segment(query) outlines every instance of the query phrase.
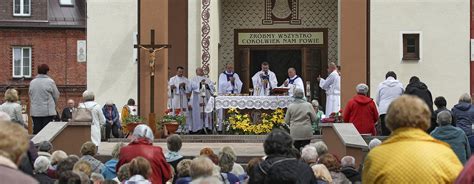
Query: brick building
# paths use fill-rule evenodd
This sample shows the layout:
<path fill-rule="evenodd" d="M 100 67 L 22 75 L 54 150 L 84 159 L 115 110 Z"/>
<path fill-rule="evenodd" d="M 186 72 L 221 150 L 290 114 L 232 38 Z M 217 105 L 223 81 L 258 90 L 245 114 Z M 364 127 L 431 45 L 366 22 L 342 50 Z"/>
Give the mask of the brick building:
<path fill-rule="evenodd" d="M 86 12 L 86 8 L 85 0 L 1 0 L 0 6 L 0 102 L 3 102 L 3 94 L 7 88 L 14 88 L 20 91 L 20 98 L 25 109 L 28 102 L 28 90 L 29 82 L 37 75 L 37 66 L 41 64 L 47 64 L 50 68 L 48 75 L 54 80 L 61 94 L 58 106 L 60 112 L 65 105 L 68 98 L 76 99 L 76 102 L 81 100 L 82 93 L 86 88 L 86 54 L 85 50 L 86 30 L 86 22 L 85 18 Z"/>

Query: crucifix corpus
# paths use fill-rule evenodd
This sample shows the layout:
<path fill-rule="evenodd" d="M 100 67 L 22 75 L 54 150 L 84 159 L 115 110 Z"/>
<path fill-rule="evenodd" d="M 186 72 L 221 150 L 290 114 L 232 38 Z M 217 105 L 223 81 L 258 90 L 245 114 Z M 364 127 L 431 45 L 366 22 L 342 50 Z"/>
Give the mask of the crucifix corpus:
<path fill-rule="evenodd" d="M 134 45 L 134 48 L 138 48 L 142 49 L 147 50 L 149 54 L 148 59 L 148 64 L 150 68 L 150 113 L 148 119 L 150 128 L 154 131 L 156 131 L 156 126 L 154 122 L 155 122 L 156 118 L 155 119 L 154 104 L 154 87 L 156 55 L 160 50 L 167 48 L 171 48 L 171 44 L 155 44 L 155 30 L 151 28 L 150 35 L 150 44 L 146 45 L 140 45 L 142 44 Z"/>

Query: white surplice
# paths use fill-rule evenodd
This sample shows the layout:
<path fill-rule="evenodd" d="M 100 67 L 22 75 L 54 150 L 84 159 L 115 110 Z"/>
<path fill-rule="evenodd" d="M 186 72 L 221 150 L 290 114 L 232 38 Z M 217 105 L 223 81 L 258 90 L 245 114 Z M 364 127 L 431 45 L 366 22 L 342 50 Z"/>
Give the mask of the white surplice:
<path fill-rule="evenodd" d="M 226 71 L 219 75 L 218 93 L 221 94 L 237 94 L 241 93 L 241 89 L 243 84 L 239 77 L 240 76 L 236 73 L 229 73 Z M 228 76 L 232 76 L 235 79 L 233 84 L 228 80 Z"/>
<path fill-rule="evenodd" d="M 341 92 L 340 87 L 340 78 L 339 73 L 335 70 L 325 79 L 321 79 L 319 85 L 321 88 L 325 90 L 327 98 L 326 99 L 326 107 L 325 112 L 326 116 L 332 115 L 331 114 L 331 113 L 340 111 L 340 96 Z"/>
<path fill-rule="evenodd" d="M 269 80 L 267 84 L 268 85 L 264 85 L 262 78 L 263 77 L 261 76 L 266 74 L 262 71 L 257 72 L 252 78 L 253 85 L 254 89 L 254 96 L 268 96 L 271 89 L 277 87 L 278 83 L 275 73 L 269 70 L 267 73 L 268 73 L 268 76 Z"/>
<path fill-rule="evenodd" d="M 183 76 L 182 77 L 176 76 L 174 76 L 170 78 L 168 83 L 170 92 L 169 93 L 169 99 L 170 97 L 169 106 L 173 111 L 177 109 L 181 109 L 182 111 L 186 111 L 188 106 L 188 100 L 187 93 L 190 93 L 190 87 L 189 82 L 187 78 Z M 180 89 L 179 84 L 181 83 L 185 83 L 185 87 Z M 177 87 L 175 89 L 171 91 L 170 85 L 171 86 L 173 85 Z"/>
<path fill-rule="evenodd" d="M 213 82 L 209 79 L 203 76 L 196 76 L 190 80 L 192 94 L 191 98 L 190 103 L 192 107 L 190 120 L 192 121 L 187 124 L 189 131 L 195 132 L 200 130 L 204 127 L 211 128 L 209 124 L 211 116 L 211 113 L 205 113 L 204 110 L 206 104 L 215 90 Z M 203 79 L 209 87 L 208 89 L 200 84 Z M 201 93 L 201 91 L 205 93 L 204 99 Z"/>
<path fill-rule="evenodd" d="M 304 82 L 303 82 L 302 78 L 296 75 L 292 78 L 288 78 L 284 81 L 287 82 L 288 82 L 288 86 L 285 86 L 284 84 L 280 87 L 288 87 L 289 89 L 288 94 L 289 96 L 293 96 L 294 92 L 294 90 L 298 88 L 302 90 L 303 90 L 303 94 L 305 94 Z"/>

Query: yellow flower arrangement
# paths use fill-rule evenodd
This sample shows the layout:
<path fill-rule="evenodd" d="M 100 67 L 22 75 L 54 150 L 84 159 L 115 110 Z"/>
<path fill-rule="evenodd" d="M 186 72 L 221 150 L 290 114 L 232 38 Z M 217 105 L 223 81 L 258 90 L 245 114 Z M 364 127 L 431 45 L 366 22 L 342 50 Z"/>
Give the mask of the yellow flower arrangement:
<path fill-rule="evenodd" d="M 230 129 L 238 133 L 247 134 L 266 134 L 271 132 L 274 127 L 278 127 L 284 124 L 284 115 L 285 113 L 283 109 L 277 109 L 270 114 L 264 113 L 261 114 L 261 122 L 253 123 L 252 119 L 250 118 L 248 114 L 241 114 L 237 109 L 233 108 L 228 110 L 229 117 Z"/>

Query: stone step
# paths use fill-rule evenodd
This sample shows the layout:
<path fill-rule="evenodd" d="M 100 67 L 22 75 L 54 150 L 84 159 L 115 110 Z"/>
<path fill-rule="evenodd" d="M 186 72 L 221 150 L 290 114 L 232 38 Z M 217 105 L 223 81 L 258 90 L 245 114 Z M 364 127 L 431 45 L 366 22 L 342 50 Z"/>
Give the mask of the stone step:
<path fill-rule="evenodd" d="M 266 137 L 266 135 L 180 135 L 182 139 L 183 142 L 196 143 L 263 143 Z M 132 140 L 125 138 L 111 138 L 107 141 L 110 142 L 129 142 Z M 323 136 L 319 135 L 314 135 L 312 139 L 315 140 L 321 140 Z M 154 142 L 166 142 L 166 141 L 165 137 L 161 139 L 155 139 Z"/>

